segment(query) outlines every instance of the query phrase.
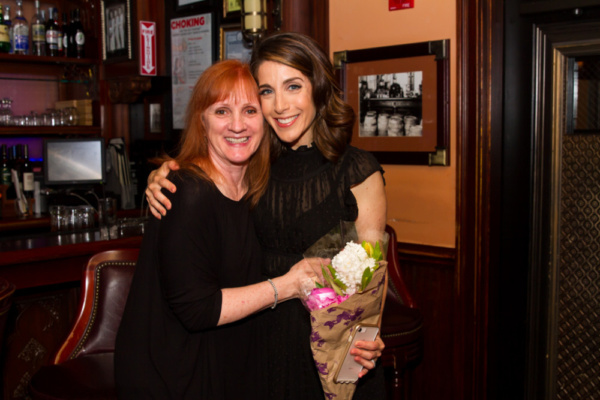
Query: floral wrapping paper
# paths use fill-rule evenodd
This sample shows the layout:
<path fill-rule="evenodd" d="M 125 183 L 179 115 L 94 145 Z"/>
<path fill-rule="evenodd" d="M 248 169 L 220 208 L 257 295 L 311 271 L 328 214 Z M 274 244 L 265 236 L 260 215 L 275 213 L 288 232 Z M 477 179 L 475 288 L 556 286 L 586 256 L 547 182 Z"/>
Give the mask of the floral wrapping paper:
<path fill-rule="evenodd" d="M 346 354 L 348 339 L 356 325 L 360 323 L 364 324 L 379 325 L 387 291 L 387 261 L 379 261 L 380 266 L 374 273 L 372 280 L 363 291 L 354 294 L 340 304 L 336 304 L 326 308 L 312 311 L 310 315 L 312 328 L 310 342 L 313 355 L 325 395 L 325 399 L 345 400 L 351 399 L 356 388 L 356 383 L 335 383 L 335 376 Z"/>

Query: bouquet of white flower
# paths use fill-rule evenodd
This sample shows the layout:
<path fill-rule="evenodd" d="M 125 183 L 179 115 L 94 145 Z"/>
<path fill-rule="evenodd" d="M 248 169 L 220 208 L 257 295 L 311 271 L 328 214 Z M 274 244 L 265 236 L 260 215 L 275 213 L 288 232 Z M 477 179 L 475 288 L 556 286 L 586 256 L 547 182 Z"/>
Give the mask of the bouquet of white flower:
<path fill-rule="evenodd" d="M 357 325 L 379 325 L 387 290 L 387 262 L 382 260 L 387 246 L 388 235 L 384 232 L 377 236 L 382 237 L 374 245 L 369 242 L 360 243 L 353 225 L 349 223 L 342 223 L 340 228 L 336 228 L 312 246 L 303 256 L 308 257 L 332 258 L 331 264 L 323 267 L 324 282 L 306 286 L 303 302 L 311 314 L 311 347 L 324 391 L 326 399 L 351 399 L 356 387 L 354 383 L 337 382 L 335 378 L 346 355 L 348 339 Z"/>

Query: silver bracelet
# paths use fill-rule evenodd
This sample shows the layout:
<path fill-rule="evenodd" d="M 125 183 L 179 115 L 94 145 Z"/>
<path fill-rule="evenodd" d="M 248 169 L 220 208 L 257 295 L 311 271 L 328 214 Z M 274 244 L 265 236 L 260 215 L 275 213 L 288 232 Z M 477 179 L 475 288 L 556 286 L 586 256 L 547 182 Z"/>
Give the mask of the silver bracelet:
<path fill-rule="evenodd" d="M 267 279 L 268 282 L 272 285 L 274 292 L 274 303 L 271 309 L 274 309 L 276 306 L 278 302 L 278 292 L 276 287 L 274 283 L 271 279 Z"/>

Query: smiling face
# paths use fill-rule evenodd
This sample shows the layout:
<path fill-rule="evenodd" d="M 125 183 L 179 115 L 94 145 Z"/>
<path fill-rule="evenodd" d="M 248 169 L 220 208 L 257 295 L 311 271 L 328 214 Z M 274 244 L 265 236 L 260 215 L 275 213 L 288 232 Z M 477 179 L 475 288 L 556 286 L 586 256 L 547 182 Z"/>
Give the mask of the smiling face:
<path fill-rule="evenodd" d="M 247 166 L 251 157 L 257 150 L 264 135 L 263 124 L 263 118 L 257 98 L 249 99 L 245 96 L 236 95 L 214 103 L 203 112 L 203 119 L 206 130 L 206 135 L 208 142 L 208 150 L 209 156 L 214 164 L 219 169 L 225 169 L 243 167 Z"/>
<path fill-rule="evenodd" d="M 312 96 L 312 85 L 309 78 L 296 69 L 274 61 L 265 61 L 258 67 L 258 76 L 259 94 L 263 115 L 281 141 L 285 142 L 294 149 L 304 145 L 310 145 L 313 141 L 313 131 L 312 124 L 315 118 L 316 110 Z"/>

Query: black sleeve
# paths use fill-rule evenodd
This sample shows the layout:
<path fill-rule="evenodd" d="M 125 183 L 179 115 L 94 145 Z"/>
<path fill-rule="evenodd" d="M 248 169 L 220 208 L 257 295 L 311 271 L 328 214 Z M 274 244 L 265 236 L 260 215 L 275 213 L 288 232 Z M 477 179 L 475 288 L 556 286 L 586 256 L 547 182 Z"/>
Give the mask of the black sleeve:
<path fill-rule="evenodd" d="M 376 159 L 373 154 L 364 150 L 356 148 L 349 145 L 343 161 L 344 165 L 343 169 L 345 176 L 345 180 L 350 187 L 361 183 L 375 172 L 379 171 L 384 175 L 384 170 Z"/>
<path fill-rule="evenodd" d="M 214 233 L 218 231 L 215 227 L 216 220 L 215 213 L 211 211 L 211 191 L 215 190 L 207 182 L 179 173 L 169 177 L 178 188 L 175 194 L 164 192 L 172 203 L 172 207 L 161 221 L 159 232 L 159 257 L 161 286 L 167 303 L 182 324 L 191 332 L 207 329 L 216 326 L 220 317 L 222 297 L 222 293 L 218 284 L 217 268 L 219 260 L 215 251 L 218 239 Z"/>

